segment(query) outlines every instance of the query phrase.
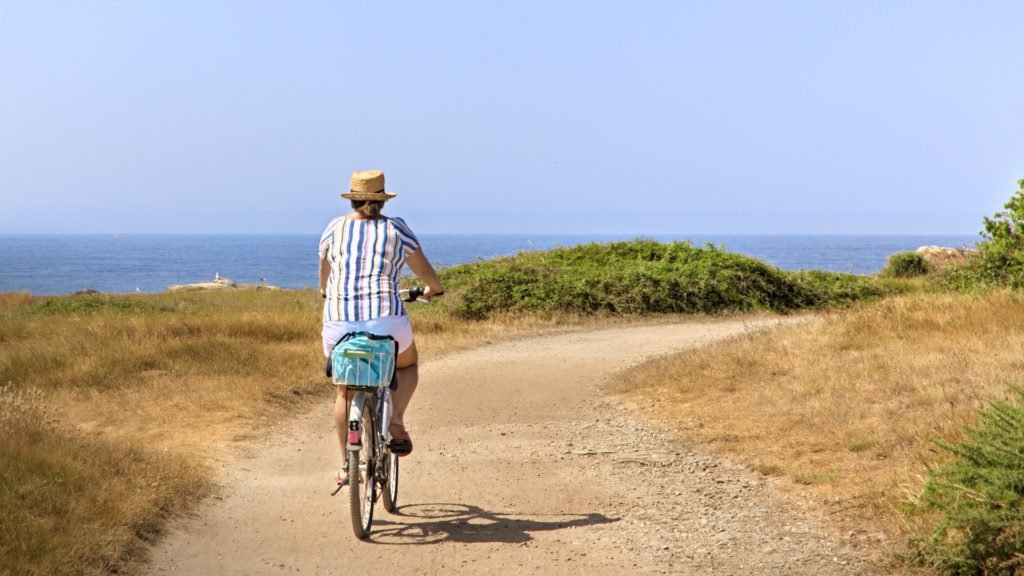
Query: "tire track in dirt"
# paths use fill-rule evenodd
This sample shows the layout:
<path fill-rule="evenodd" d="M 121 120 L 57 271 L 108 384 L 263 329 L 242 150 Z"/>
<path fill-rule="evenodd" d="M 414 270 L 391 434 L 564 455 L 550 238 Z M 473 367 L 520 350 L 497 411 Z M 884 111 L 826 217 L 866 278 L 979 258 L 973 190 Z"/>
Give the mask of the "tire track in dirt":
<path fill-rule="evenodd" d="M 484 574 L 770 574 L 856 574 L 870 571 L 864 558 L 846 542 L 823 531 L 815 521 L 796 512 L 757 475 L 706 454 L 640 422 L 627 409 L 600 397 L 599 387 L 611 374 L 647 358 L 788 321 L 760 319 L 692 322 L 592 331 L 501 343 L 446 357 L 420 367 L 422 384 L 407 419 L 416 444 L 414 454 L 402 460 L 398 515 L 390 515 L 377 505 L 371 542 L 357 541 L 352 534 L 346 496 L 330 497 L 331 477 L 339 459 L 327 404 L 302 416 L 223 473 L 223 496 L 207 501 L 193 518 L 179 520 L 153 551 L 149 570 L 155 574 Z"/>

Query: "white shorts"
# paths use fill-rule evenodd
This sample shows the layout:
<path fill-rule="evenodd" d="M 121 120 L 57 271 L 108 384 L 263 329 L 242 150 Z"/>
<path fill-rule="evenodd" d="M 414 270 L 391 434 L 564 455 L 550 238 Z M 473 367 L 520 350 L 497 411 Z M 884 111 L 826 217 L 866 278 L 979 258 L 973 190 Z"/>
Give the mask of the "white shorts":
<path fill-rule="evenodd" d="M 392 315 L 366 321 L 324 321 L 322 332 L 323 348 L 325 357 L 330 357 L 331 352 L 335 346 L 345 334 L 361 331 L 379 335 L 389 335 L 397 341 L 399 354 L 403 352 L 413 344 L 413 333 L 408 315 L 396 316 Z"/>

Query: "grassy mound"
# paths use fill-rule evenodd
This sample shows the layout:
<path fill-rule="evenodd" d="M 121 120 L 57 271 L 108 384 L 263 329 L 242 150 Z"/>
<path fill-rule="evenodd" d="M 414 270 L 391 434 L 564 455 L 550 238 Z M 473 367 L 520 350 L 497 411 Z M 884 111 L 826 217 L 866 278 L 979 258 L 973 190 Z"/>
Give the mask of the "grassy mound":
<path fill-rule="evenodd" d="M 603 244 L 590 244 L 541 252 L 524 252 L 515 256 L 457 266 L 442 271 L 442 281 L 455 292 L 454 312 L 462 318 L 479 319 L 500 312 L 564 312 L 581 314 L 720 313 L 734 311 L 764 310 L 782 312 L 804 308 L 848 303 L 853 301 L 884 296 L 894 289 L 875 278 L 816 271 L 799 273 L 782 271 L 761 261 L 712 246 L 698 248 L 687 242 L 662 243 L 653 241 L 638 240 Z"/>

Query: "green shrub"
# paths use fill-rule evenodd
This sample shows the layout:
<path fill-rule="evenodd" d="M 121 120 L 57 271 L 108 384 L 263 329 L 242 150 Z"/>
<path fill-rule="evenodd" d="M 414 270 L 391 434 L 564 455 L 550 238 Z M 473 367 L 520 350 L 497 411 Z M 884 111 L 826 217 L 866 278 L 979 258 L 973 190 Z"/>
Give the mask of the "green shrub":
<path fill-rule="evenodd" d="M 782 311 L 841 303 L 888 294 L 892 289 L 875 279 L 859 276 L 821 272 L 785 272 L 758 260 L 709 245 L 698 249 L 688 242 L 661 243 L 653 241 L 639 240 L 602 244 L 590 244 L 541 252 L 524 252 L 515 256 L 457 266 L 441 271 L 442 279 L 455 293 L 452 299 L 456 314 L 464 318 L 484 318 L 495 312 L 563 312 L 587 314 L 710 313 L 752 310 Z"/>
<path fill-rule="evenodd" d="M 963 440 L 955 444 L 939 444 L 954 457 L 950 462 L 931 471 L 923 492 L 923 508 L 940 512 L 942 519 L 929 537 L 914 542 L 916 561 L 951 574 L 1024 574 L 1024 390 L 1013 386 L 1014 402 L 995 401 L 979 413 L 977 426 L 965 429 Z"/>
<path fill-rule="evenodd" d="M 961 265 L 944 270 L 933 279 L 933 284 L 940 288 L 958 290 L 970 290 L 980 288 L 997 287 L 1024 288 L 1024 178 L 1017 181 L 1018 189 L 1004 206 L 1004 210 L 995 213 L 991 218 L 985 216 L 984 223 L 985 230 L 980 233 L 984 240 L 977 245 L 978 253 L 976 257 Z"/>
<path fill-rule="evenodd" d="M 876 278 L 852 274 L 813 270 L 797 272 L 785 272 L 786 277 L 804 293 L 803 303 L 795 302 L 793 308 L 848 305 L 858 301 L 875 299 L 895 293 L 899 290 L 896 286 L 880 281 Z"/>
<path fill-rule="evenodd" d="M 984 278 L 994 284 L 1016 288 L 1024 287 L 1024 178 L 1018 181 L 1019 188 L 1004 206 L 1005 210 L 997 213 L 991 218 L 984 218 L 985 230 L 982 235 L 985 239 L 979 247 L 980 255 L 980 266 Z"/>
<path fill-rule="evenodd" d="M 928 277 L 929 285 L 931 289 L 959 291 L 963 292 L 981 289 L 994 286 L 993 282 L 987 281 L 987 276 L 982 266 L 980 257 L 975 257 L 961 264 L 947 267 L 937 270 Z"/>
<path fill-rule="evenodd" d="M 928 263 L 921 254 L 913 251 L 904 251 L 889 256 L 886 267 L 880 272 L 884 276 L 894 278 L 911 278 L 925 275 L 932 271 L 932 267 Z"/>

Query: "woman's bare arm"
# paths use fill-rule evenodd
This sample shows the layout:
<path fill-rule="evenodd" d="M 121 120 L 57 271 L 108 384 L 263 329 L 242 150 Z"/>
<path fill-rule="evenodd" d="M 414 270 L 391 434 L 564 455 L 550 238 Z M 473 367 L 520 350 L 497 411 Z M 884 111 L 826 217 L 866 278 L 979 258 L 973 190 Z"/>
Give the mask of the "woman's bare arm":
<path fill-rule="evenodd" d="M 427 288 L 424 294 L 424 298 L 429 300 L 432 295 L 440 294 L 444 292 L 444 288 L 435 270 L 430 263 L 421 249 L 406 256 L 406 263 L 412 272 L 421 280 L 427 284 Z"/>
<path fill-rule="evenodd" d="M 326 289 L 329 276 L 330 276 L 331 268 L 330 262 L 326 259 L 321 259 L 319 267 L 319 279 L 321 295 L 326 296 Z"/>

